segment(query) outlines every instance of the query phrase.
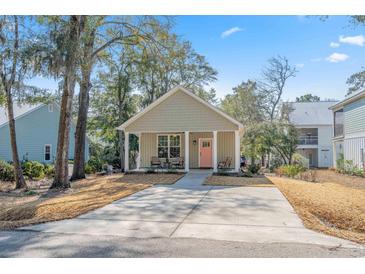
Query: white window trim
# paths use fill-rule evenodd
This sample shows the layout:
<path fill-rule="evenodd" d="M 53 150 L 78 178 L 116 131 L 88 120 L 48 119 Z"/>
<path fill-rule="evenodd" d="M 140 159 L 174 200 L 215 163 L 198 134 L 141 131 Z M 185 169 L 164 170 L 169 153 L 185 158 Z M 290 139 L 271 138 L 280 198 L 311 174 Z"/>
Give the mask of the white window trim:
<path fill-rule="evenodd" d="M 158 140 L 159 136 L 167 136 L 168 138 L 168 147 L 167 145 L 168 149 L 168 157 L 166 158 L 170 159 L 170 136 L 174 135 L 175 136 L 179 136 L 180 138 L 180 146 L 179 144 L 180 152 L 180 158 L 181 156 L 182 149 L 181 148 L 182 139 L 181 134 L 178 134 L 171 133 L 167 134 L 157 134 L 156 143 L 156 154 L 158 158 Z"/>
<path fill-rule="evenodd" d="M 52 104 L 49 104 L 48 106 L 48 110 L 49 112 L 53 112 L 54 108 Z"/>
<path fill-rule="evenodd" d="M 43 154 L 44 158 L 43 156 L 45 162 L 51 161 L 52 159 L 52 145 L 50 144 L 45 144 L 44 147 L 44 156 Z M 46 147 L 49 146 L 50 148 L 50 153 L 49 153 L 50 155 L 50 159 L 48 160 L 46 160 Z"/>

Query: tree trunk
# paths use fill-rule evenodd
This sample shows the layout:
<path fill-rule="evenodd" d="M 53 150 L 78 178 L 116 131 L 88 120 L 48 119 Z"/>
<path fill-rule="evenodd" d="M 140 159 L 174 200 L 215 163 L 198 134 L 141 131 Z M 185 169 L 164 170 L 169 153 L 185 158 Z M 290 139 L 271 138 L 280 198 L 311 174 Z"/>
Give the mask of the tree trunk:
<path fill-rule="evenodd" d="M 89 92 L 91 88 L 90 78 L 91 70 L 87 70 L 82 73 L 82 81 L 80 86 L 79 105 L 78 116 L 75 135 L 74 161 L 73 169 L 73 173 L 71 179 L 71 181 L 85 178 L 85 153 L 86 131 L 87 119 L 89 104 Z"/>
<path fill-rule="evenodd" d="M 72 101 L 74 93 L 76 78 L 76 68 L 77 54 L 79 49 L 79 45 L 81 26 L 81 16 L 70 16 L 70 27 L 68 38 L 69 48 L 68 46 L 65 62 L 65 72 L 63 84 L 63 92 L 61 102 L 61 108 L 58 132 L 57 155 L 56 154 L 55 173 L 54 180 L 51 188 L 70 188 L 70 183 L 68 177 L 68 164 L 70 123 L 72 115 Z"/>
<path fill-rule="evenodd" d="M 12 152 L 12 156 L 14 168 L 15 177 L 16 185 L 15 189 L 27 188 L 24 178 L 19 159 L 16 136 L 15 124 L 13 108 L 13 104 L 11 92 L 9 89 L 6 93 L 7 99 L 7 106 L 9 121 L 9 127 L 11 144 Z"/>

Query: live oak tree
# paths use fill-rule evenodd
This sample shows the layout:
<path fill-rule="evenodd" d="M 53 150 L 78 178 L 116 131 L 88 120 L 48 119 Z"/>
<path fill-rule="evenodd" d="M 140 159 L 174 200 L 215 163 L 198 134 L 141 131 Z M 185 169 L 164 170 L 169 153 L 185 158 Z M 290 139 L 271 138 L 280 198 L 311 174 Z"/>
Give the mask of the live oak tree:
<path fill-rule="evenodd" d="M 16 135 L 14 114 L 13 107 L 13 94 L 18 91 L 19 85 L 21 85 L 26 72 L 23 68 L 23 60 L 22 51 L 23 45 L 21 39 L 21 35 L 19 31 L 19 20 L 18 16 L 2 16 L 0 20 L 0 78 L 1 83 L 0 94 L 3 93 L 3 98 L 7 109 L 9 125 L 10 137 L 16 185 L 16 189 L 27 187 L 24 178 L 19 159 Z"/>
<path fill-rule="evenodd" d="M 122 50 L 120 51 L 120 55 L 112 59 L 108 59 L 103 68 L 98 71 L 98 76 L 94 83 L 94 87 L 91 94 L 91 100 L 90 119 L 88 127 L 89 132 L 107 146 L 106 157 L 100 157 L 112 164 L 120 163 L 121 168 L 124 169 L 124 135 L 122 131 L 116 131 L 115 128 L 127 120 L 137 112 L 139 100 L 139 95 L 133 95 L 133 91 L 136 85 L 136 78 L 138 62 L 138 55 L 135 46 L 128 45 L 124 45 Z"/>
<path fill-rule="evenodd" d="M 78 114 L 75 137 L 74 167 L 71 180 L 81 179 L 85 177 L 85 147 L 86 133 L 87 117 L 89 105 L 89 94 L 91 87 L 91 74 L 97 61 L 103 66 L 111 58 L 119 58 L 118 55 L 123 54 L 124 49 L 123 45 L 139 45 L 143 48 L 146 47 L 155 48 L 161 46 L 155 41 L 153 33 L 155 29 L 164 29 L 163 20 L 158 20 L 152 16 L 142 16 L 138 17 L 126 16 L 84 16 L 85 26 L 81 37 L 80 86 Z"/>
<path fill-rule="evenodd" d="M 139 72 L 139 89 L 142 91 L 143 99 L 142 103 L 144 107 L 148 105 L 177 85 L 181 85 L 191 90 L 199 96 L 214 103 L 215 91 L 213 90 L 205 91 L 205 87 L 217 79 L 217 71 L 210 66 L 205 57 L 197 53 L 192 47 L 191 43 L 187 41 L 181 41 L 177 35 L 169 32 L 169 30 L 156 33 L 156 38 L 161 44 L 166 45 L 158 52 L 147 49 L 144 52 Z"/>
<path fill-rule="evenodd" d="M 221 102 L 220 106 L 225 112 L 239 121 L 243 124 L 247 126 L 252 125 L 256 125 L 264 120 L 263 110 L 260 107 L 260 99 L 257 93 L 257 85 L 255 81 L 248 80 L 247 82 L 243 82 L 236 87 L 233 88 L 233 93 L 226 96 Z"/>
<path fill-rule="evenodd" d="M 22 171 L 19 158 L 16 135 L 16 130 L 13 106 L 16 99 L 17 103 L 37 95 L 38 88 L 25 85 L 27 78 L 31 76 L 32 72 L 31 66 L 32 64 L 32 56 L 29 54 L 28 49 L 32 43 L 31 32 L 26 26 L 25 21 L 30 20 L 30 17 L 18 16 L 2 16 L 0 19 L 0 104 L 6 106 L 8 117 L 10 138 L 16 185 L 16 189 L 23 188 L 27 188 Z"/>
<path fill-rule="evenodd" d="M 313 95 L 310 93 L 303 95 L 299 97 L 296 97 L 296 102 L 319 102 L 321 100 L 319 96 Z"/>
<path fill-rule="evenodd" d="M 264 122 L 257 125 L 248 127 L 245 133 L 245 137 L 243 141 L 247 148 L 248 155 L 255 159 L 255 158 L 263 155 L 264 153 L 269 154 L 278 154 L 284 164 L 292 164 L 293 156 L 297 147 L 298 139 L 298 134 L 297 130 L 294 125 L 284 122 L 280 122 L 276 121 L 274 122 Z"/>

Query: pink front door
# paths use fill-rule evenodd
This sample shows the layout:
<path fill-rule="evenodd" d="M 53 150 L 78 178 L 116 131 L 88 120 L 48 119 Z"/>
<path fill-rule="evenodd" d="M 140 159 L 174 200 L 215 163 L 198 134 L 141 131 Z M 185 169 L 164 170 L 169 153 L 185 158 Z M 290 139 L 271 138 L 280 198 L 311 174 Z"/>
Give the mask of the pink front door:
<path fill-rule="evenodd" d="M 200 168 L 211 168 L 212 166 L 212 139 L 200 139 L 199 142 L 200 163 L 199 164 Z"/>

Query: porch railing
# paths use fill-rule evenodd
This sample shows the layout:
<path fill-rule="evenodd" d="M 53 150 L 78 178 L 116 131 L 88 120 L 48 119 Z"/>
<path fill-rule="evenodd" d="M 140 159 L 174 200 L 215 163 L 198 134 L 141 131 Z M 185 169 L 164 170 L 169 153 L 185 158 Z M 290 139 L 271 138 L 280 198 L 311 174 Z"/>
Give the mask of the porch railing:
<path fill-rule="evenodd" d="M 305 135 L 306 136 L 299 136 L 298 140 L 298 144 L 301 145 L 317 145 L 318 143 L 318 136 L 311 136 L 313 135 L 309 136 Z"/>

